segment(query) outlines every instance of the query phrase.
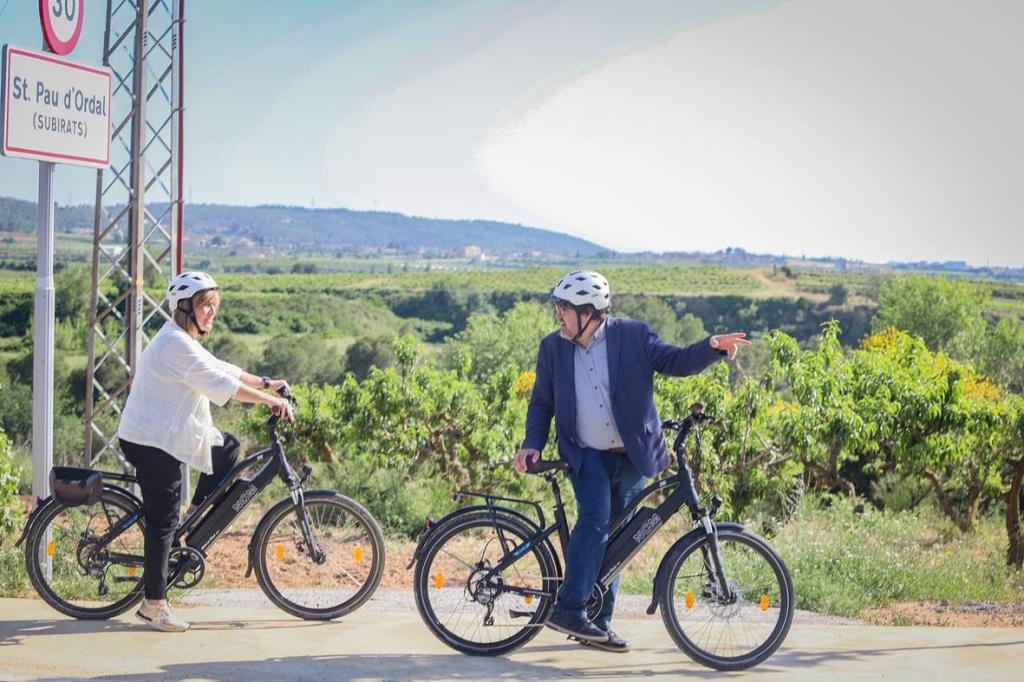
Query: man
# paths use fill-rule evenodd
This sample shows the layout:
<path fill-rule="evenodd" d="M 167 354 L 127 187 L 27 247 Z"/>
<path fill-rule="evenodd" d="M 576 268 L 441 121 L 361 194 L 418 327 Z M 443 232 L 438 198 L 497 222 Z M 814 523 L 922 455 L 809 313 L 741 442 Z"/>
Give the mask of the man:
<path fill-rule="evenodd" d="M 543 338 L 539 348 L 535 380 L 526 420 L 526 436 L 513 464 L 520 473 L 541 456 L 554 416 L 559 454 L 572 465 L 568 474 L 577 500 L 577 521 L 570 535 L 564 579 L 547 625 L 589 646 L 615 652 L 628 652 L 629 644 L 609 628 L 619 580 L 614 581 L 604 599 L 602 609 L 593 622 L 587 617 L 586 604 L 594 589 L 607 544 L 609 523 L 644 486 L 645 478 L 655 477 L 668 466 L 669 457 L 654 404 L 653 372 L 676 376 L 696 374 L 723 356 L 734 358 L 739 347 L 750 343 L 743 332 L 714 336 L 682 349 L 663 342 L 644 322 L 610 316 L 611 290 L 605 277 L 593 271 L 577 271 L 562 277 L 552 293 L 559 330 Z"/>

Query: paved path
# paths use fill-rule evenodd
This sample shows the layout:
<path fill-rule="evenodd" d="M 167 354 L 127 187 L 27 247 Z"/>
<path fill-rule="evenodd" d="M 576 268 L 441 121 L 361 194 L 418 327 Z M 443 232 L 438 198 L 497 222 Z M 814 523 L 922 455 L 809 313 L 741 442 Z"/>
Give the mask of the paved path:
<path fill-rule="evenodd" d="M 303 622 L 267 608 L 198 606 L 181 610 L 195 625 L 187 634 L 164 634 L 142 628 L 130 614 L 110 621 L 74 621 L 57 614 L 39 600 L 0 599 L 0 680 L 117 678 L 128 681 L 162 679 L 233 680 L 464 680 L 578 678 L 586 680 L 678 679 L 839 680 L 1018 680 L 1024 659 L 1024 631 L 1015 629 L 891 628 L 797 622 L 783 648 L 765 664 L 747 673 L 726 675 L 696 666 L 672 645 L 659 619 L 622 619 L 617 628 L 632 641 L 633 651 L 624 655 L 588 651 L 547 630 L 525 647 L 503 658 L 469 658 L 447 648 L 429 634 L 416 615 L 404 612 L 391 615 L 367 610 L 330 623 Z"/>

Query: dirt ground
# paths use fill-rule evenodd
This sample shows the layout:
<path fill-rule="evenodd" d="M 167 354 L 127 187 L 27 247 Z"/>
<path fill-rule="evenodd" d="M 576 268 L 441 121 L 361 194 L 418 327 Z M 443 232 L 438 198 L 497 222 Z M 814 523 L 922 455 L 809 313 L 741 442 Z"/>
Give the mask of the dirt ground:
<path fill-rule="evenodd" d="M 1024 603 L 1009 604 L 968 601 L 953 603 L 946 601 L 937 602 L 907 602 L 891 604 L 885 607 L 867 610 L 860 615 L 868 622 L 879 625 L 970 627 L 1024 627 Z"/>
<path fill-rule="evenodd" d="M 248 560 L 248 544 L 252 534 L 245 532 L 233 531 L 221 535 L 211 547 L 207 560 L 206 578 L 203 586 L 214 586 L 224 588 L 233 588 L 242 587 L 257 588 L 256 576 L 245 577 Z M 389 541 L 386 546 L 386 567 L 379 587 L 412 589 L 412 570 L 405 570 L 415 549 L 415 543 L 407 541 Z"/>
<path fill-rule="evenodd" d="M 1008 604 L 967 601 L 956 603 L 940 602 L 913 602 L 897 603 L 863 612 L 861 618 L 870 623 L 880 625 L 965 627 L 1024 627 L 1024 603 Z M 225 588 L 256 587 L 255 576 L 245 579 L 249 534 L 242 532 L 230 532 L 224 535 L 212 546 L 207 566 L 207 585 Z M 381 584 L 381 588 L 412 589 L 412 571 L 406 569 L 416 545 L 410 541 L 392 540 L 387 543 L 387 562 Z"/>

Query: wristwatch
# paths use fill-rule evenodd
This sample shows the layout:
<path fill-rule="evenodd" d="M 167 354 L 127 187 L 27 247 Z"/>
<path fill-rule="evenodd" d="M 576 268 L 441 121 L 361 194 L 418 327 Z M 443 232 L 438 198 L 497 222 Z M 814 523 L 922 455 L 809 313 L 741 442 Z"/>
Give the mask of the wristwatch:
<path fill-rule="evenodd" d="M 269 389 L 271 382 L 271 381 L 270 377 L 266 376 L 262 376 L 261 378 L 262 384 L 262 388 L 265 389 Z"/>

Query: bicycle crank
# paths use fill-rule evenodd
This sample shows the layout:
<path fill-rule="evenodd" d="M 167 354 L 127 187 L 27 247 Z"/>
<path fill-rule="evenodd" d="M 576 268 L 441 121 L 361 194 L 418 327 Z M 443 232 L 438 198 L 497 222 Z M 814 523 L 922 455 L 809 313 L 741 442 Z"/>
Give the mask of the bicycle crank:
<path fill-rule="evenodd" d="M 199 583 L 205 575 L 205 556 L 201 551 L 192 547 L 172 547 L 169 558 L 169 564 L 171 568 L 171 586 L 181 589 L 190 589 Z"/>

